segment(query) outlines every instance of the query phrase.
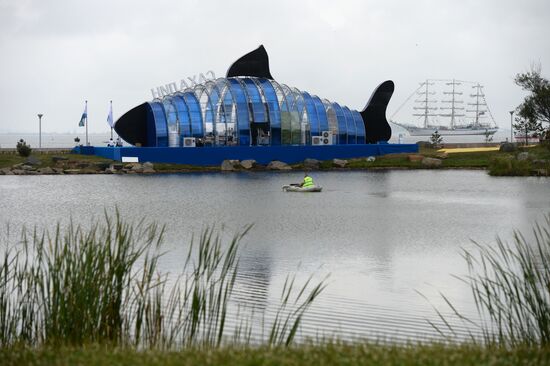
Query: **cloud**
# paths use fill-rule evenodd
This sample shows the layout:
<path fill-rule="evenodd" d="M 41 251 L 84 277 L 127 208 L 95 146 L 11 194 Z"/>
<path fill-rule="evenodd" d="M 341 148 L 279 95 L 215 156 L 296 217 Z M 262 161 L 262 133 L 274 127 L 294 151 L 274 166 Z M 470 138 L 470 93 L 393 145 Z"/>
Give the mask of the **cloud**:
<path fill-rule="evenodd" d="M 235 59 L 263 43 L 269 52 L 272 72 L 277 80 L 351 107 L 361 109 L 376 85 L 387 78 L 396 81 L 396 91 L 389 108 L 389 115 L 415 90 L 419 82 L 427 78 L 453 78 L 479 81 L 486 86 L 487 99 L 498 122 L 503 126 L 508 126 L 508 111 L 520 103 L 523 93 L 512 83 L 513 76 L 529 67 L 532 61 L 540 61 L 547 76 L 550 65 L 550 50 L 545 39 L 550 23 L 550 3 L 544 0 L 506 1 L 394 0 L 384 1 L 293 1 L 263 2 L 248 0 L 236 1 L 137 1 L 0 0 L 0 107 L 3 112 L 0 118 L 0 131 L 35 131 L 37 112 L 45 113 L 43 127 L 44 131 L 71 131 L 76 127 L 85 100 L 89 100 L 90 128 L 92 132 L 107 131 L 106 116 L 109 99 L 114 101 L 115 117 L 150 97 L 150 88 L 210 70 L 221 76 Z"/>

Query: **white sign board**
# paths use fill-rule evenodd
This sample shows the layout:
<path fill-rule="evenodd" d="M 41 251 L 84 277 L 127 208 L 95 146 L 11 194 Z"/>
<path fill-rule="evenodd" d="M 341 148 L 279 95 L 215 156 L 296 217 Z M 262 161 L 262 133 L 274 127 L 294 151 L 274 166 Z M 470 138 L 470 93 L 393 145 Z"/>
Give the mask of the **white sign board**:
<path fill-rule="evenodd" d="M 136 163 L 140 161 L 139 160 L 138 157 L 129 157 L 123 156 L 122 158 L 122 162 L 132 163 Z"/>

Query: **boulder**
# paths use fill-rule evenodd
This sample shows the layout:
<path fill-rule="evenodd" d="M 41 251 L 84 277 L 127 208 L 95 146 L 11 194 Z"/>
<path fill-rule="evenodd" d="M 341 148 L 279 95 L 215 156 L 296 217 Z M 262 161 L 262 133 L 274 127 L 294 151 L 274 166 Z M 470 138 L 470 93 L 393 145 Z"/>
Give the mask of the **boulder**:
<path fill-rule="evenodd" d="M 157 173 L 156 172 L 154 168 L 153 169 L 153 164 L 149 163 L 145 163 L 143 164 L 142 173 L 149 174 Z"/>
<path fill-rule="evenodd" d="M 256 161 L 252 159 L 247 159 L 249 160 L 244 160 L 240 162 L 241 167 L 245 169 L 252 169 L 255 165 L 256 167 Z"/>
<path fill-rule="evenodd" d="M 321 161 L 314 159 L 313 159 L 308 158 L 304 160 L 303 163 L 304 168 L 311 169 L 318 169 L 321 163 Z"/>
<path fill-rule="evenodd" d="M 520 161 L 525 161 L 529 159 L 529 153 L 527 152 L 520 152 L 517 156 L 517 160 Z"/>
<path fill-rule="evenodd" d="M 134 163 L 131 168 L 130 171 L 137 173 L 143 173 L 143 171 L 144 169 L 142 164 L 138 163 Z"/>
<path fill-rule="evenodd" d="M 55 156 L 54 156 L 51 158 L 54 163 L 58 163 L 60 162 L 67 161 L 68 159 L 67 157 Z"/>
<path fill-rule="evenodd" d="M 63 172 L 65 174 L 78 174 L 80 173 L 80 169 L 64 169 Z"/>
<path fill-rule="evenodd" d="M 499 150 L 501 152 L 513 152 L 517 150 L 517 144 L 515 143 L 511 143 L 507 142 L 501 144 Z"/>
<path fill-rule="evenodd" d="M 25 171 L 21 169 L 12 169 L 12 174 L 17 175 L 24 175 L 25 173 Z"/>
<path fill-rule="evenodd" d="M 66 161 L 58 162 L 57 165 L 60 166 L 66 167 L 66 169 L 76 169 L 79 163 L 80 162 L 72 160 L 68 160 Z"/>
<path fill-rule="evenodd" d="M 115 163 L 110 165 L 110 169 L 118 171 L 122 170 L 124 167 L 124 165 L 119 163 Z"/>
<path fill-rule="evenodd" d="M 422 165 L 428 167 L 439 167 L 442 165 L 442 161 L 441 159 L 426 157 L 422 160 Z"/>
<path fill-rule="evenodd" d="M 292 168 L 287 164 L 283 162 L 279 161 L 272 161 L 268 164 L 267 169 L 272 170 L 291 170 Z"/>
<path fill-rule="evenodd" d="M 222 171 L 235 171 L 236 169 L 235 164 L 235 160 L 224 160 L 221 165 L 220 168 Z"/>
<path fill-rule="evenodd" d="M 0 169 L 0 175 L 13 175 L 13 174 L 10 168 L 4 168 Z"/>
<path fill-rule="evenodd" d="M 55 167 L 53 169 L 56 174 L 64 174 L 64 170 L 63 168 Z"/>
<path fill-rule="evenodd" d="M 90 165 L 80 170 L 80 173 L 83 174 L 96 174 L 100 172 L 100 170 L 94 165 Z"/>
<path fill-rule="evenodd" d="M 21 170 L 28 171 L 32 171 L 36 169 L 32 166 L 28 165 L 25 164 L 20 167 Z"/>
<path fill-rule="evenodd" d="M 37 169 L 37 172 L 40 174 L 46 175 L 55 174 L 55 171 L 50 167 L 43 167 L 45 168 L 41 168 Z"/>
<path fill-rule="evenodd" d="M 447 159 L 448 157 L 448 153 L 446 152 L 440 152 L 436 154 L 436 158 L 441 159 Z"/>
<path fill-rule="evenodd" d="M 98 169 L 99 170 L 103 171 L 109 168 L 110 167 L 110 163 L 106 162 L 98 162 L 94 164 Z"/>
<path fill-rule="evenodd" d="M 424 157 L 423 155 L 415 154 L 410 154 L 412 155 L 408 155 L 408 160 L 411 162 L 419 162 L 423 161 Z"/>
<path fill-rule="evenodd" d="M 154 169 L 154 167 L 153 163 L 149 162 L 144 162 L 146 163 L 142 163 L 144 164 L 142 165 L 145 170 L 145 168 L 150 169 Z"/>
<path fill-rule="evenodd" d="M 347 160 L 337 159 L 333 159 L 333 165 L 340 168 L 345 168 L 348 163 Z"/>
<path fill-rule="evenodd" d="M 41 161 L 35 156 L 30 156 L 26 159 L 25 163 L 26 165 L 35 166 L 40 165 L 41 163 Z"/>

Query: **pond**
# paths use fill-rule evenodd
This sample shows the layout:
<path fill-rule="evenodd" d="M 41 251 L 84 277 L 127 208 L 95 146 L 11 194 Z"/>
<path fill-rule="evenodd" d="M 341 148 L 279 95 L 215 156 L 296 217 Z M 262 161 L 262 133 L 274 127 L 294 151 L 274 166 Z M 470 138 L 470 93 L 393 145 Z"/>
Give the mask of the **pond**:
<path fill-rule="evenodd" d="M 134 221 L 144 218 L 167 226 L 165 249 L 170 252 L 161 261 L 162 270 L 177 273 L 181 270 L 193 233 L 197 236 L 204 227 L 214 225 L 229 236 L 251 223 L 254 227 L 243 240 L 235 299 L 250 304 L 272 316 L 287 274 L 295 274 L 301 282 L 312 274 L 315 281 L 321 281 L 328 273 L 327 287 L 315 303 L 304 322 L 302 336 L 336 336 L 347 339 L 370 337 L 396 339 L 432 337 L 436 334 L 426 320 L 438 321 L 433 305 L 445 311 L 441 291 L 467 314 L 475 314 L 469 288 L 452 276 L 465 274 L 467 269 L 460 248 L 472 248 L 472 240 L 481 243 L 494 243 L 497 235 L 509 241 L 515 228 L 528 235 L 535 220 L 541 221 L 550 210 L 550 181 L 546 178 L 492 178 L 484 171 L 461 170 L 427 171 L 394 170 L 359 172 L 313 172 L 314 181 L 324 187 L 322 193 L 284 193 L 281 185 L 300 181 L 303 173 L 212 173 L 157 175 L 0 176 L 0 221 L 14 231 L 23 227 L 52 227 L 59 221 L 67 223 L 69 218 L 84 225 L 117 207 L 124 218 Z"/>

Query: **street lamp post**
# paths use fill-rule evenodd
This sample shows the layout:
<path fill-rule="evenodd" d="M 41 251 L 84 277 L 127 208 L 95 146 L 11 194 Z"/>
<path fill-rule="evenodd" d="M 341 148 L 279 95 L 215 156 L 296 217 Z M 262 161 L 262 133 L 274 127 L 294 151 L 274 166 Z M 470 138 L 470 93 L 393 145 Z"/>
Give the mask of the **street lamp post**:
<path fill-rule="evenodd" d="M 513 142 L 513 118 L 514 110 L 510 111 L 509 111 L 511 118 L 510 116 L 511 120 L 511 135 L 510 142 Z"/>
<path fill-rule="evenodd" d="M 39 119 L 39 149 L 41 149 L 41 119 L 43 116 L 43 114 L 41 113 L 39 114 L 37 114 L 37 115 Z"/>

